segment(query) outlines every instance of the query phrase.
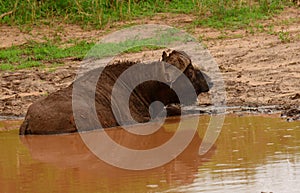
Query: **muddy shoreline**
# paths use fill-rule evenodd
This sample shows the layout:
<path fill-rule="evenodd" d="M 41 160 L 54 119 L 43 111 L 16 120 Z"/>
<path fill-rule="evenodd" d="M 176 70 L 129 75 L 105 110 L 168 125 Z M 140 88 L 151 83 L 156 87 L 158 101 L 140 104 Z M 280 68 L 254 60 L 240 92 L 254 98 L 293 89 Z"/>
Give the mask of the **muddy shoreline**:
<path fill-rule="evenodd" d="M 230 115 L 234 114 L 239 116 L 250 115 L 268 116 L 277 117 L 281 117 L 282 119 L 286 119 L 286 121 L 300 121 L 300 109 L 296 108 L 288 107 L 282 107 L 274 105 L 272 106 L 261 106 L 257 107 L 245 106 L 229 106 L 219 107 L 219 109 L 223 109 L 222 114 L 229 115 Z M 205 106 L 201 105 L 199 106 L 186 106 L 182 108 L 183 115 L 213 115 L 217 114 L 216 111 L 213 106 Z M 10 120 L 13 121 L 23 121 L 25 117 L 24 115 L 17 116 L 15 115 L 8 115 L 6 116 L 0 115 L 0 121 Z"/>

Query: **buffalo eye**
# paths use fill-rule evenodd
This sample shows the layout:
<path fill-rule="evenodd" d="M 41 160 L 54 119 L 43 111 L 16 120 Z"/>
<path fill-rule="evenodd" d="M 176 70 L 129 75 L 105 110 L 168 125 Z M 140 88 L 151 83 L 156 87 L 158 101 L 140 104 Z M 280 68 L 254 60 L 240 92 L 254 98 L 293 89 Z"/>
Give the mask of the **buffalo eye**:
<path fill-rule="evenodd" d="M 191 68 L 188 68 L 187 70 L 187 74 L 189 78 L 195 78 L 195 70 Z"/>
<path fill-rule="evenodd" d="M 196 78 L 195 77 L 195 71 L 193 69 L 189 68 L 188 71 L 188 77 L 192 79 Z"/>

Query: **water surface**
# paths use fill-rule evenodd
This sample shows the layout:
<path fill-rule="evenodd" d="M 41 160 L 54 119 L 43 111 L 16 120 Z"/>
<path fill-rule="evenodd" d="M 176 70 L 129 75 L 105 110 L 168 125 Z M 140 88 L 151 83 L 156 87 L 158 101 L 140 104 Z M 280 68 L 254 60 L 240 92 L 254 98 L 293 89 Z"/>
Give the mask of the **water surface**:
<path fill-rule="evenodd" d="M 84 144 L 78 134 L 39 136 L 18 136 L 18 130 L 0 131 L 0 192 L 6 192 L 10 193 L 17 192 L 90 192 L 121 192 L 176 192 L 233 193 L 254 193 L 258 192 L 291 193 L 299 192 L 300 186 L 300 122 L 287 122 L 279 118 L 256 116 L 240 116 L 227 115 L 221 134 L 212 149 L 203 156 L 199 156 L 197 152 L 209 120 L 209 116 L 200 116 L 199 134 L 195 135 L 191 143 L 185 151 L 174 160 L 158 168 L 142 171 L 132 171 L 116 168 L 98 159 Z M 170 139 L 176 129 L 178 120 L 173 117 L 157 132 L 150 136 L 143 137 L 131 135 L 120 129 L 107 130 L 110 136 L 119 143 L 130 148 L 145 149 L 156 147 Z M 19 123 L 1 122 L 0 127 L 11 128 L 17 128 Z M 184 121 L 189 121 L 190 117 Z"/>

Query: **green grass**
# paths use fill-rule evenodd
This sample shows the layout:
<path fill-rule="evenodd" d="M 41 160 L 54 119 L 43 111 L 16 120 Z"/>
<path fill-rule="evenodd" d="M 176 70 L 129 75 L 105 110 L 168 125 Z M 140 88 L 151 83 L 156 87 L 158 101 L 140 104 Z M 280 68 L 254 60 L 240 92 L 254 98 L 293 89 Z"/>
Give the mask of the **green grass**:
<path fill-rule="evenodd" d="M 290 33 L 286 31 L 281 30 L 281 31 L 278 32 L 278 36 L 281 42 L 283 43 L 287 43 L 291 41 L 290 37 Z"/>
<path fill-rule="evenodd" d="M 229 27 L 242 27 L 250 23 L 254 20 L 267 18 L 281 10 L 285 6 L 291 5 L 291 0 L 201 0 L 137 0 L 58 0 L 54 1 L 50 0 L 18 0 L 14 1 L 6 0 L 0 0 L 0 15 L 2 15 L 1 23 L 13 25 L 40 24 L 48 25 L 52 23 L 56 24 L 57 22 L 78 24 L 84 27 L 101 28 L 108 24 L 112 26 L 114 21 L 125 21 L 142 17 L 151 16 L 157 13 L 180 13 L 191 14 L 199 16 L 195 24 L 218 28 Z"/>
<path fill-rule="evenodd" d="M 78 42 L 72 46 L 66 48 L 62 48 L 58 46 L 58 45 L 54 43 L 49 41 L 44 43 L 30 42 L 28 44 L 17 46 L 13 46 L 9 48 L 4 49 L 0 49 L 0 70 L 12 70 L 28 68 L 37 67 L 42 67 L 49 64 L 57 65 L 58 61 L 66 58 L 71 57 L 75 59 L 82 59 L 95 43 L 88 43 L 84 41 Z"/>
<path fill-rule="evenodd" d="M 172 28 L 169 29 L 164 31 L 157 31 L 157 36 L 154 34 L 151 35 L 154 37 L 143 38 L 136 36 L 130 39 L 130 37 L 124 41 L 119 42 L 115 43 L 107 42 L 109 43 L 101 43 L 97 44 L 90 50 L 86 56 L 88 58 L 98 58 L 112 56 L 125 52 L 126 53 L 138 52 L 144 50 L 156 50 L 162 48 L 169 47 L 169 45 L 177 45 L 182 42 L 197 41 L 187 34 L 184 34 L 179 30 Z"/>
<path fill-rule="evenodd" d="M 242 28 L 246 28 L 252 25 L 254 25 L 259 21 L 266 19 L 268 19 L 274 15 L 282 11 L 285 6 L 290 5 L 290 1 L 283 1 L 277 0 L 269 1 L 265 0 L 257 1 L 250 5 L 250 1 L 219 1 L 213 0 L 215 1 L 210 1 L 212 7 L 205 11 L 208 12 L 208 16 L 202 19 L 197 20 L 193 23 L 197 26 L 206 26 L 219 29 L 224 29 L 222 28 L 234 30 Z"/>
<path fill-rule="evenodd" d="M 148 45 L 144 46 L 139 46 L 133 47 L 129 49 L 124 51 L 124 53 L 136 53 L 144 51 L 153 50 L 157 50 L 165 48 L 166 47 L 160 46 L 150 45 L 146 46 Z"/>
<path fill-rule="evenodd" d="M 133 53 L 148 50 L 155 50 L 167 47 L 172 44 L 176 45 L 180 42 L 185 42 L 193 40 L 188 34 L 184 34 L 179 30 L 171 28 L 162 33 L 159 29 L 157 32 L 157 37 L 154 33 L 152 37 L 146 38 L 135 36 L 133 38 L 123 41 L 115 43 L 102 43 L 96 44 L 83 41 L 68 41 L 74 45 L 64 48 L 59 47 L 60 41 L 49 41 L 40 43 L 32 41 L 30 41 L 26 44 L 18 46 L 14 46 L 4 49 L 0 49 L 0 70 L 13 70 L 36 67 L 42 67 L 46 66 L 51 68 L 56 66 L 61 63 L 64 63 L 59 61 L 70 57 L 74 59 L 81 60 L 85 57 L 90 58 L 98 58 L 112 56 L 122 53 Z"/>
<path fill-rule="evenodd" d="M 185 42 L 193 40 L 189 35 L 183 35 L 180 30 L 172 29 L 172 28 L 163 32 L 158 31 L 159 35 L 148 38 L 140 38 L 136 36 L 131 39 L 115 43 L 102 43 L 96 44 L 83 41 L 69 41 L 74 45 L 64 48 L 59 47 L 60 41 L 49 41 L 41 43 L 31 41 L 26 44 L 18 46 L 14 46 L 4 49 L 0 49 L 0 70 L 13 70 L 36 67 L 42 67 L 46 66 L 51 68 L 60 64 L 60 60 L 70 57 L 74 59 L 81 60 L 85 57 L 91 58 L 97 58 L 117 55 L 120 53 L 133 53 L 148 50 L 155 50 L 164 48 L 171 44 L 176 44 L 179 42 Z"/>
<path fill-rule="evenodd" d="M 55 1 L 49 0 L 43 0 L 39 1 L 35 0 L 15 0 L 17 1 L 2 0 L 0 3 L 0 13 L 10 13 L 3 17 L 3 18 L 0 22 L 3 23 L 15 25 L 32 24 L 42 23 L 47 25 L 53 21 L 58 21 L 66 23 L 75 23 L 84 26 L 102 27 L 109 23 L 117 21 L 127 20 L 143 16 L 150 16 L 160 12 L 189 13 L 194 10 L 195 2 L 191 1 L 175 0 L 171 1 L 153 0 L 146 0 L 142 1 L 134 0 L 59 0 Z"/>

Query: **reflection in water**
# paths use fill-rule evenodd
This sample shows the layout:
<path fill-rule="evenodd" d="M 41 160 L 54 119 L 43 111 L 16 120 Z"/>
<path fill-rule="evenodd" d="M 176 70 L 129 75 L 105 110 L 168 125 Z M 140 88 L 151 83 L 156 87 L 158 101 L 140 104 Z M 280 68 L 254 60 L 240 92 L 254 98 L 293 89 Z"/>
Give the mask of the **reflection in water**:
<path fill-rule="evenodd" d="M 203 156 L 198 156 L 198 149 L 209 121 L 209 117 L 201 115 L 198 135 L 194 137 L 187 149 L 174 160 L 161 167 L 144 171 L 131 171 L 117 168 L 105 163 L 92 154 L 82 141 L 78 134 L 43 136 L 27 136 L 19 137 L 16 131 L 0 132 L 0 186 L 1 192 L 210 192 L 270 192 L 297 192 L 300 188 L 300 122 L 289 123 L 277 118 L 250 116 L 241 117 L 227 116 L 220 136 L 212 150 Z M 160 130 L 151 135 L 142 137 L 129 134 L 121 129 L 110 129 L 105 131 L 117 142 L 125 146 L 137 149 L 147 149 L 159 146 L 171 138 L 178 123 L 175 118 L 171 118 Z M 186 118 L 187 122 L 192 118 Z"/>
<path fill-rule="evenodd" d="M 152 181 L 153 184 L 158 185 L 162 179 L 166 184 L 171 185 L 176 181 L 177 185 L 191 183 L 194 178 L 194 174 L 197 173 L 197 167 L 204 162 L 200 159 L 210 157 L 212 153 L 207 154 L 205 157 L 201 157 L 197 155 L 197 149 L 200 144 L 199 136 L 195 136 L 187 149 L 173 161 L 161 167 L 155 169 L 137 172 L 121 169 L 110 165 L 100 160 L 88 150 L 82 141 L 79 134 L 72 134 L 70 135 L 46 136 L 31 136 L 21 137 L 21 141 L 28 147 L 33 158 L 42 162 L 49 163 L 60 168 L 75 168 L 80 175 L 77 176 L 77 180 L 84 181 L 87 179 L 93 183 L 98 182 L 102 180 L 106 182 L 102 188 L 109 190 L 109 192 L 115 191 L 119 192 L 126 186 L 131 186 L 132 188 L 130 192 L 136 190 L 136 183 L 140 183 L 143 188 L 147 185 L 147 181 Z M 137 136 L 128 133 L 120 129 L 106 130 L 115 141 L 127 147 L 134 147 L 137 149 L 147 149 L 158 146 L 173 134 L 162 129 L 150 136 L 139 137 L 144 139 L 137 140 Z M 134 180 L 132 184 L 130 182 L 132 176 Z M 144 182 L 137 182 L 142 178 Z"/>

